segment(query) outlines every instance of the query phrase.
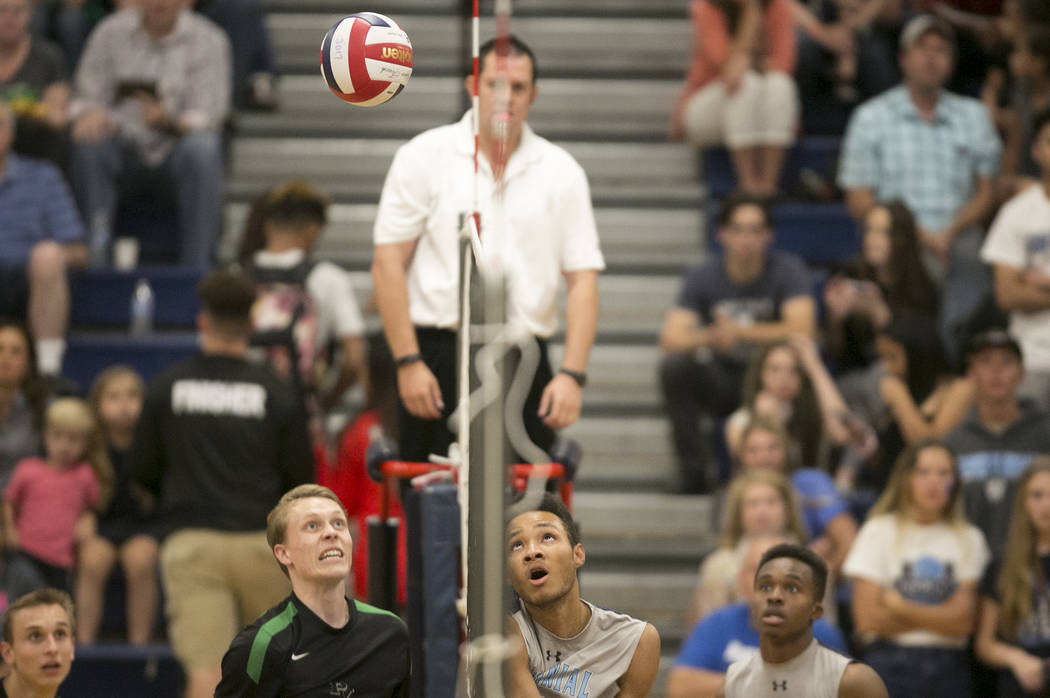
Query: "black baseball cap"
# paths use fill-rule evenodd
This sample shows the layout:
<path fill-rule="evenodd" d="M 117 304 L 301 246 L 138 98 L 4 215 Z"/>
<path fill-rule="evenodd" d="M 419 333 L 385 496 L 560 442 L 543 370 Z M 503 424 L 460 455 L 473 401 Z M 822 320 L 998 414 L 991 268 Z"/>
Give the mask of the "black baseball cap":
<path fill-rule="evenodd" d="M 991 329 L 979 333 L 972 337 L 967 346 L 966 356 L 967 360 L 971 360 L 979 353 L 985 350 L 996 348 L 1009 350 L 1017 357 L 1019 361 L 1023 361 L 1023 355 L 1020 345 L 1012 336 L 1002 329 Z"/>

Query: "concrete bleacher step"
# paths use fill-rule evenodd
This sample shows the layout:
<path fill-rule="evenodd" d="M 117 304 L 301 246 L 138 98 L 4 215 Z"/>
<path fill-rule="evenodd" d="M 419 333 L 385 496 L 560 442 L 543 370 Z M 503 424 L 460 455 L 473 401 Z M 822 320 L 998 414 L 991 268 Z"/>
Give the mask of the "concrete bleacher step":
<path fill-rule="evenodd" d="M 382 186 L 394 154 L 403 141 L 398 139 L 334 138 L 246 138 L 234 141 L 229 183 L 227 189 L 228 196 L 236 200 L 251 200 L 275 185 L 291 178 L 302 178 L 313 181 L 338 200 L 373 203 L 378 201 Z M 593 199 L 597 205 L 669 207 L 700 207 L 702 189 L 695 175 L 696 164 L 692 153 L 678 144 L 661 143 L 600 143 L 574 141 L 559 143 L 577 159 L 588 175 Z"/>
<path fill-rule="evenodd" d="M 397 98 L 377 109 L 358 108 L 345 103 L 332 96 L 321 75 L 291 75 L 280 81 L 282 107 L 274 113 L 242 113 L 237 120 L 238 132 L 246 136 L 281 135 L 294 131 L 300 134 L 335 136 L 367 134 L 407 138 L 428 128 L 459 119 L 466 109 L 464 83 L 459 77 L 415 77 Z M 529 112 L 529 124 L 540 134 L 552 139 L 619 140 L 647 141 L 665 140 L 670 109 L 680 87 L 678 81 L 666 80 L 645 81 L 550 78 L 540 82 L 540 95 Z"/>
<path fill-rule="evenodd" d="M 657 383 L 657 374 L 660 352 L 658 346 L 642 344 L 598 345 L 593 348 L 588 368 L 588 383 L 583 395 L 585 413 L 592 414 L 613 411 L 628 411 L 633 414 L 655 414 L 660 408 L 660 398 Z M 560 366 L 564 350 L 562 343 L 550 347 L 550 359 L 553 367 Z"/>
<path fill-rule="evenodd" d="M 599 208 L 594 210 L 603 252 L 609 268 L 620 270 L 680 270 L 683 266 L 700 261 L 702 248 L 703 213 L 694 209 L 647 209 Z M 373 231 L 376 209 L 374 204 L 335 204 L 329 208 L 329 223 L 317 244 L 314 254 L 315 258 L 328 260 L 350 269 L 364 270 L 371 264 L 373 253 Z M 225 208 L 225 235 L 220 243 L 219 259 L 228 262 L 235 258 L 248 206 L 244 203 L 230 203 Z"/>
<path fill-rule="evenodd" d="M 585 414 L 578 422 L 564 431 L 565 435 L 577 440 L 583 449 L 583 459 L 576 479 L 581 489 L 594 491 L 606 488 L 622 489 L 634 492 L 651 491 L 670 488 L 676 476 L 676 467 L 672 451 L 667 420 L 659 416 L 635 417 L 593 416 Z"/>
<path fill-rule="evenodd" d="M 685 18 L 625 17 L 519 17 L 513 19 L 513 29 L 536 53 L 541 82 L 545 77 L 632 77 L 680 79 L 686 66 L 691 38 L 691 25 Z M 455 15 L 422 15 L 400 14 L 394 18 L 408 34 L 413 44 L 414 75 L 465 75 L 469 62 L 469 43 L 468 22 Z M 266 19 L 282 73 L 319 73 L 319 47 L 328 29 L 347 13 L 340 11 L 327 13 L 272 13 Z M 485 17 L 481 24 L 482 41 L 494 35 L 493 20 Z"/>
<path fill-rule="evenodd" d="M 622 569 L 618 571 L 592 570 L 585 566 L 581 572 L 581 593 L 584 598 L 600 606 L 616 610 L 650 622 L 660 631 L 662 643 L 680 643 L 686 630 L 685 619 L 697 578 L 697 567 L 684 571 L 646 571 L 631 569 Z"/>

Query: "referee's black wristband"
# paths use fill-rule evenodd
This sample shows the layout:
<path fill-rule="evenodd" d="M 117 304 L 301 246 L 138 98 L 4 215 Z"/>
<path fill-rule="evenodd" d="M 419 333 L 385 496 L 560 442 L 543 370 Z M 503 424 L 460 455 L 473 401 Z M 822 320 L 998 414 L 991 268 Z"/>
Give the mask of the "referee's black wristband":
<path fill-rule="evenodd" d="M 422 354 L 414 353 L 397 358 L 395 362 L 397 367 L 399 368 L 407 366 L 423 360 Z"/>
<path fill-rule="evenodd" d="M 580 372 L 561 367 L 558 372 L 566 375 L 572 378 L 578 385 L 581 388 L 585 387 L 587 380 L 587 374 L 583 372 Z"/>

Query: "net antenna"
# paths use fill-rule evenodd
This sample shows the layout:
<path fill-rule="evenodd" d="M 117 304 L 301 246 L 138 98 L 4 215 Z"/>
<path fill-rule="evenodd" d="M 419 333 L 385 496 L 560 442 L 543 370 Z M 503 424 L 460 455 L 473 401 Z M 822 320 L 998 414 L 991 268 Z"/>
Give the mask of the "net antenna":
<path fill-rule="evenodd" d="M 457 339 L 457 380 L 459 400 L 449 425 L 457 436 L 458 454 L 450 454 L 450 459 L 460 462 L 458 498 L 461 515 L 461 575 L 465 605 L 467 643 L 464 648 L 464 690 L 469 697 L 496 698 L 504 696 L 503 664 L 518 648 L 505 637 L 506 560 L 504 515 L 508 492 L 508 445 L 532 463 L 548 462 L 549 457 L 529 440 L 522 419 L 522 410 L 540 358 L 539 347 L 522 322 L 508 321 L 504 260 L 504 176 L 509 158 L 509 113 L 510 87 L 506 71 L 510 45 L 511 0 L 494 0 L 496 81 L 492 90 L 491 115 L 480 114 L 479 0 L 473 0 L 471 32 L 474 90 L 471 101 L 474 146 L 473 169 L 473 211 L 463 219 L 459 237 L 459 319 Z M 482 117 L 493 120 L 484 127 L 494 143 L 487 154 L 492 176 L 492 191 L 484 221 L 481 214 L 480 130 Z M 512 382 L 508 380 L 507 352 L 514 346 L 521 351 Z M 530 480 L 529 493 L 538 499 L 543 490 Z"/>

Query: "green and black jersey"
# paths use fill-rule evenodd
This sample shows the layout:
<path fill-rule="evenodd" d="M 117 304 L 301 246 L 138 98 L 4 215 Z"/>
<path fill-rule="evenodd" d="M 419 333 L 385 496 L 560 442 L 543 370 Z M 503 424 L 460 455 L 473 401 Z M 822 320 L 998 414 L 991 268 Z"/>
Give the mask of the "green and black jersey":
<path fill-rule="evenodd" d="M 383 698 L 407 696 L 409 681 L 408 630 L 402 620 L 390 612 L 348 599 L 349 621 L 343 628 L 333 628 L 317 616 L 293 594 L 259 617 L 236 636 L 222 661 L 222 679 L 214 694 L 216 698 L 325 697 Z"/>

